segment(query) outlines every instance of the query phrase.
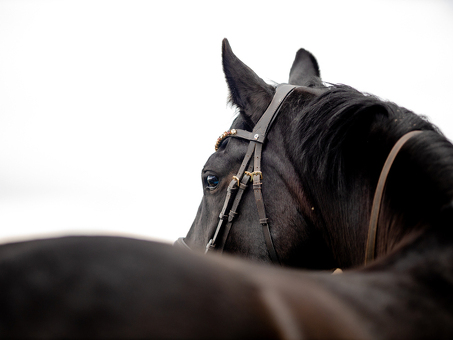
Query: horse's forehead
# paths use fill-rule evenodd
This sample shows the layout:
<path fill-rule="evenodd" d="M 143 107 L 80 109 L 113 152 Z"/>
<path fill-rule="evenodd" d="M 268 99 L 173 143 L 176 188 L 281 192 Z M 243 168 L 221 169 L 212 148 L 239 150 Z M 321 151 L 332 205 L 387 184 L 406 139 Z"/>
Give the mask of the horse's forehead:
<path fill-rule="evenodd" d="M 213 170 L 226 169 L 231 168 L 232 164 L 240 163 L 246 152 L 247 146 L 245 142 L 236 138 L 229 137 L 224 141 L 223 141 L 219 150 L 212 154 L 208 159 L 204 167 L 204 170 Z"/>

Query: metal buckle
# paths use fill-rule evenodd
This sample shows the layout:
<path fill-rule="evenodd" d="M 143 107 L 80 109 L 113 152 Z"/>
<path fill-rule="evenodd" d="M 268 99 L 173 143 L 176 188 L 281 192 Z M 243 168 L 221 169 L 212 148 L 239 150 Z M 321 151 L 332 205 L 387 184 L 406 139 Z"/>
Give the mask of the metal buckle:
<path fill-rule="evenodd" d="M 256 175 L 259 175 L 261 180 L 262 178 L 263 180 L 263 176 L 261 171 L 250 172 L 246 171 L 245 170 L 245 175 L 246 173 L 249 177 L 250 175 L 251 181 L 253 181 L 253 177 Z"/>

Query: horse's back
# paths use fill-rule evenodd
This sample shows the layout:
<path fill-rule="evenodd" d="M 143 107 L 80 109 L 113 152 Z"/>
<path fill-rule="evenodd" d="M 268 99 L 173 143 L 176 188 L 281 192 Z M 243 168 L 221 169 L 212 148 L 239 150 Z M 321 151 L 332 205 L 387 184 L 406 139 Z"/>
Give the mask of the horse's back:
<path fill-rule="evenodd" d="M 242 276 L 232 272 L 219 270 L 214 263 L 165 244 L 124 238 L 108 237 L 68 237 L 4 245 L 0 247 L 0 337 L 110 337 L 195 338 L 264 338 L 277 336 L 275 329 L 259 298 L 255 287 Z"/>

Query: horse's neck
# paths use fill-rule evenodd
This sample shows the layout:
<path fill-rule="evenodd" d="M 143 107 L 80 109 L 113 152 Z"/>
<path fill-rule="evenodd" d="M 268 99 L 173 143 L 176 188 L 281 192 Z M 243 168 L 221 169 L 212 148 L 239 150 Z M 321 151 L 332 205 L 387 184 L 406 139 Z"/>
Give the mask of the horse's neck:
<path fill-rule="evenodd" d="M 426 132 L 402 151 L 392 168 L 386 186 L 378 228 L 377 255 L 383 255 L 411 241 L 426 230 L 432 228 L 438 223 L 445 209 L 453 200 L 453 147 L 446 139 L 432 132 Z"/>
<path fill-rule="evenodd" d="M 338 275 L 329 275 L 324 273 L 314 272 L 286 271 L 257 278 L 258 285 L 262 288 L 262 296 L 268 308 L 276 315 L 285 316 L 283 326 L 290 324 L 302 326 L 305 332 L 313 332 L 313 337 L 334 337 L 335 331 L 348 329 L 359 338 L 371 338 L 362 334 L 374 334 L 377 339 L 426 338 L 450 338 L 453 334 L 453 301 L 449 290 L 453 287 L 453 247 L 451 247 L 453 231 L 438 224 L 410 244 L 362 269 L 350 270 Z M 315 332 L 321 329 L 329 329 L 330 335 L 321 336 Z M 341 321 L 333 327 L 332 320 Z M 246 273 L 254 273 L 251 267 Z M 350 333 L 347 338 L 353 337 Z"/>
<path fill-rule="evenodd" d="M 444 206 L 453 201 L 453 146 L 443 137 L 433 132 L 425 132 L 422 136 L 407 143 L 406 147 L 401 150 L 390 171 L 387 181 L 381 207 L 377 230 L 376 257 L 380 257 L 411 242 L 426 230 L 432 227 L 438 220 Z M 332 236 L 328 236 L 330 247 L 340 266 L 347 267 L 360 265 L 364 263 L 365 247 L 367 241 L 372 199 L 374 195 L 376 179 L 379 173 L 372 174 L 373 178 L 367 177 L 366 172 L 367 165 L 365 159 L 359 174 L 356 170 L 349 178 L 353 180 L 346 189 L 347 194 L 338 189 L 334 197 L 328 197 L 324 199 L 324 204 L 330 208 L 325 211 L 334 211 L 335 215 L 326 217 Z M 335 221 L 338 216 L 342 217 Z"/>
<path fill-rule="evenodd" d="M 372 334 L 380 334 L 382 338 L 437 338 L 441 336 L 451 336 L 453 329 L 453 299 L 450 292 L 453 285 L 453 261 L 452 232 L 440 224 L 428 230 L 411 243 L 378 260 L 365 268 L 359 270 L 345 271 L 342 275 L 329 277 L 324 276 L 319 278 L 319 286 L 333 292 L 348 306 L 353 306 L 357 314 L 367 319 L 366 324 Z"/>

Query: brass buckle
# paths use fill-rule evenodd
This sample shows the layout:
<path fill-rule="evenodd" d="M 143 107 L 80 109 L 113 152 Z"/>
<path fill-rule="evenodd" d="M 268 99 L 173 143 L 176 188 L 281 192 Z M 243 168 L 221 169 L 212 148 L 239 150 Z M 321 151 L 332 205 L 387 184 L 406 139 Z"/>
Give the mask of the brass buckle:
<path fill-rule="evenodd" d="M 260 176 L 260 179 L 263 179 L 263 176 L 261 171 L 250 172 L 246 171 L 245 170 L 245 175 L 246 173 L 249 177 L 250 175 L 250 180 L 253 181 L 253 176 L 258 175 Z"/>

